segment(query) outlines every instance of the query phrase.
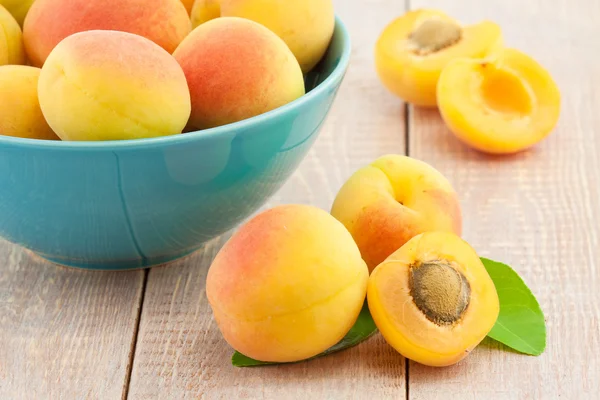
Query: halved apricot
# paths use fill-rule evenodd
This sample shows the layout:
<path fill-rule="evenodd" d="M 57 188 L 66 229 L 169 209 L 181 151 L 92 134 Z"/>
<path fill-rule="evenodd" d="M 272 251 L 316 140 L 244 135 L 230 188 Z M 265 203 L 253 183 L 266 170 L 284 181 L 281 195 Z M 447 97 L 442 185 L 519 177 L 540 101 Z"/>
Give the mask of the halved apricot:
<path fill-rule="evenodd" d="M 457 59 L 448 64 L 440 76 L 437 91 L 439 110 L 449 129 L 461 140 L 472 147 L 483 152 L 501 154 L 520 152 L 536 144 L 549 135 L 559 120 L 561 98 L 559 89 L 549 73 L 533 58 L 516 49 L 505 48 L 483 59 Z"/>
<path fill-rule="evenodd" d="M 420 106 L 436 107 L 436 86 L 440 73 L 450 60 L 460 57 L 484 57 L 502 44 L 502 36 L 500 26 L 490 21 L 485 21 L 472 25 L 464 26 L 441 11 L 426 9 L 421 9 L 408 12 L 385 27 L 376 44 L 375 57 L 375 64 L 378 75 L 386 88 L 407 102 Z"/>
<path fill-rule="evenodd" d="M 434 366 L 445 366 L 453 364 L 466 357 L 485 337 L 496 322 L 499 312 L 499 300 L 494 284 L 478 256 L 471 246 L 455 234 L 444 232 L 426 232 L 414 237 L 375 268 L 369 279 L 367 295 L 369 308 L 376 325 L 387 342 L 405 357 L 425 365 Z"/>

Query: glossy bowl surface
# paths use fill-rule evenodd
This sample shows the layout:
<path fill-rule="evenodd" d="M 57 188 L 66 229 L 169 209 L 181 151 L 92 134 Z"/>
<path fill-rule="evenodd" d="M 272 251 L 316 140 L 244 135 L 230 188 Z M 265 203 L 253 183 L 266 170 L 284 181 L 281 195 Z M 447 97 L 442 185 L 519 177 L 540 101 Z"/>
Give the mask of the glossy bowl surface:
<path fill-rule="evenodd" d="M 122 270 L 147 267 L 171 261 L 200 248 L 204 243 L 233 228 L 260 208 L 286 181 L 298 166 L 317 137 L 346 72 L 350 55 L 350 38 L 341 20 L 336 18 L 335 33 L 327 53 L 321 63 L 305 78 L 307 94 L 296 101 L 256 117 L 218 128 L 153 139 L 98 142 L 54 142 L 0 136 L 0 236 L 30 250 L 55 263 L 81 268 Z"/>

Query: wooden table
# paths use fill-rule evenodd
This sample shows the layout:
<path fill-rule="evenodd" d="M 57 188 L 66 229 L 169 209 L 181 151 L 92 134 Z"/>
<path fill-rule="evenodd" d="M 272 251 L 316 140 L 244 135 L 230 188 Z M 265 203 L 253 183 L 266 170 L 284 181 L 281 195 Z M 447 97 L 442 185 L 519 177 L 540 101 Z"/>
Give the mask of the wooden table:
<path fill-rule="evenodd" d="M 282 203 L 309 203 L 328 210 L 339 187 L 354 170 L 381 155 L 393 152 L 408 155 L 431 163 L 450 179 L 460 196 L 464 211 L 464 236 L 482 255 L 507 262 L 518 271 L 536 294 L 547 317 L 548 347 L 540 358 L 516 354 L 491 341 L 484 341 L 469 358 L 452 367 L 437 370 L 406 361 L 377 335 L 356 348 L 301 364 L 255 369 L 236 369 L 229 364 L 232 351 L 224 342 L 212 318 L 203 288 L 208 266 L 227 236 L 213 241 L 201 251 L 170 266 L 122 273 L 80 271 L 53 266 L 6 242 L 0 248 L 0 399 L 257 399 L 600 399 L 600 155 L 600 0 L 410 0 L 410 5 L 398 0 L 336 0 L 337 12 L 350 28 L 353 39 L 352 63 L 324 131 L 301 167 L 267 207 Z M 385 91 L 373 72 L 373 44 L 386 23 L 409 8 L 438 7 L 468 23 L 489 17 L 502 25 L 507 43 L 530 53 L 549 69 L 560 85 L 564 98 L 561 120 L 556 131 L 535 149 L 512 157 L 488 157 L 467 149 L 448 133 L 437 112 L 408 107 Z"/>

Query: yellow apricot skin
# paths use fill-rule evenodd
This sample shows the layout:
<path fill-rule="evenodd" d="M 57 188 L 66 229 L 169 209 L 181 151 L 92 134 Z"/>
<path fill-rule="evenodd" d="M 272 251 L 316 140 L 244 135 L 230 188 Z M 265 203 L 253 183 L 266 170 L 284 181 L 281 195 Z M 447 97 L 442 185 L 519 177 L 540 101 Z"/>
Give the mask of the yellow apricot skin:
<path fill-rule="evenodd" d="M 479 151 L 492 154 L 508 154 L 520 152 L 533 146 L 548 136 L 558 123 L 561 104 L 561 95 L 557 85 L 548 71 L 530 56 L 518 50 L 507 48 L 483 59 L 457 59 L 450 63 L 442 73 L 437 87 L 440 113 L 451 132 L 464 143 Z"/>
<path fill-rule="evenodd" d="M 441 11 L 429 9 L 420 9 L 410 11 L 388 24 L 378 38 L 375 48 L 375 65 L 377 73 L 382 83 L 390 92 L 411 104 L 424 107 L 433 107 L 437 106 L 436 91 L 438 78 L 446 65 L 455 58 L 479 58 L 484 57 L 502 46 L 502 34 L 500 26 L 490 21 L 484 21 L 471 25 L 463 26 L 457 21 Z M 429 42 L 437 42 L 439 46 L 431 48 L 419 48 L 425 38 Z M 426 28 L 428 32 L 419 31 Z"/>
<path fill-rule="evenodd" d="M 203 23 L 216 18 L 220 17 L 220 0 L 196 0 L 193 5 L 191 12 L 191 16 L 192 28 L 195 28 Z"/>
<path fill-rule="evenodd" d="M 368 270 L 355 243 L 345 228 L 327 212 L 312 206 L 291 204 L 278 206 L 260 213 L 242 226 L 222 248 L 211 265 L 206 280 L 206 294 L 216 322 L 225 340 L 235 349 L 248 357 L 267 362 L 295 362 L 313 357 L 339 342 L 354 324 L 365 301 L 368 276 Z"/>
<path fill-rule="evenodd" d="M 5 65 L 0 67 L 0 122 L 0 135 L 45 140 L 59 140 L 58 136 L 52 131 L 43 115 L 39 104 L 38 93 L 38 82 L 41 70 L 37 68 L 23 65 Z"/>
<path fill-rule="evenodd" d="M 0 65 L 20 65 L 25 64 L 25 54 L 21 27 L 15 19 L 7 9 L 0 5 Z"/>
<path fill-rule="evenodd" d="M 432 166 L 420 160 L 403 155 L 389 154 L 381 157 L 354 172 L 339 189 L 331 209 L 331 214 L 345 225 L 359 247 L 362 256 L 371 271 L 391 254 L 416 235 L 428 231 L 446 231 L 460 235 L 462 231 L 462 213 L 459 198 L 448 179 Z"/>
<path fill-rule="evenodd" d="M 221 16 L 232 16 L 250 19 L 267 27 L 284 40 L 297 59 L 304 74 L 310 72 L 323 57 L 329 45 L 334 32 L 335 22 L 333 0 L 220 0 Z"/>
<path fill-rule="evenodd" d="M 448 366 L 456 363 L 463 359 L 485 338 L 496 322 L 499 312 L 499 299 L 493 282 L 475 251 L 463 240 L 458 236 L 448 232 L 427 232 L 416 236 L 376 267 L 369 278 L 367 296 L 369 308 L 375 323 L 385 339 L 393 348 L 405 357 L 421 364 L 436 367 Z M 416 266 L 429 262 L 436 262 L 451 266 L 452 271 L 463 276 L 469 287 L 468 304 L 456 322 L 438 324 L 427 317 L 415 303 L 411 290 L 411 274 Z"/>
<path fill-rule="evenodd" d="M 26 15 L 31 7 L 35 0 L 0 0 L 0 5 L 6 8 L 13 16 L 20 26 L 22 26 Z"/>

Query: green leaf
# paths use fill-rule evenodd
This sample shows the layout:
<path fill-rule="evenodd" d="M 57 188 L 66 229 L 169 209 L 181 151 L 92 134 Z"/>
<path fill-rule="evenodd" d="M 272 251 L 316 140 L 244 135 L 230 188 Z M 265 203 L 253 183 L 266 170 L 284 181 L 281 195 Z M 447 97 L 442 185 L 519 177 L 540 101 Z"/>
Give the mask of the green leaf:
<path fill-rule="evenodd" d="M 546 329 L 544 315 L 535 297 L 517 273 L 511 268 L 505 264 L 484 258 L 480 258 L 494 283 L 499 297 L 500 305 L 500 313 L 495 325 L 487 336 L 520 352 L 531 355 L 541 355 L 546 348 Z"/>
<path fill-rule="evenodd" d="M 328 355 L 357 345 L 372 336 L 377 330 L 376 326 L 370 314 L 366 300 L 362 309 L 354 325 L 341 341 L 318 355 L 310 359 L 312 359 Z M 238 352 L 235 352 L 232 358 L 232 364 L 237 367 L 246 367 L 281 364 L 280 363 L 266 362 L 255 360 Z"/>

